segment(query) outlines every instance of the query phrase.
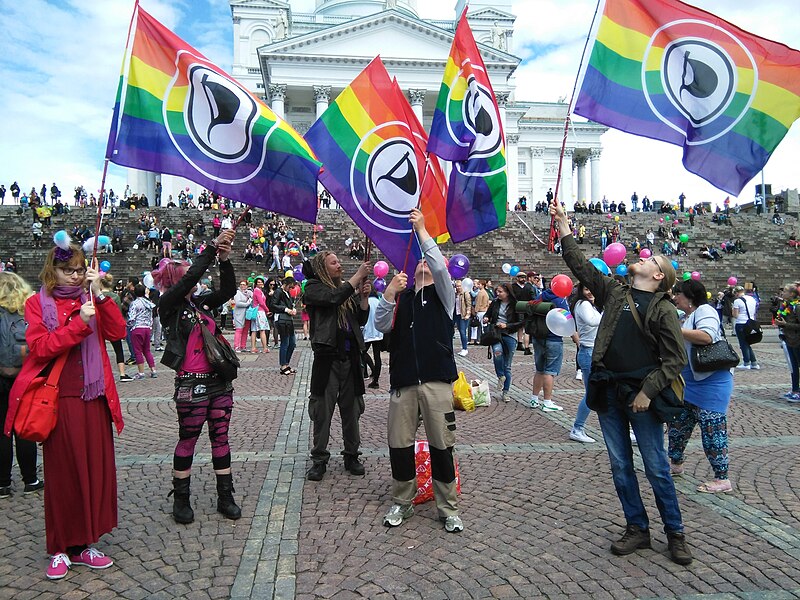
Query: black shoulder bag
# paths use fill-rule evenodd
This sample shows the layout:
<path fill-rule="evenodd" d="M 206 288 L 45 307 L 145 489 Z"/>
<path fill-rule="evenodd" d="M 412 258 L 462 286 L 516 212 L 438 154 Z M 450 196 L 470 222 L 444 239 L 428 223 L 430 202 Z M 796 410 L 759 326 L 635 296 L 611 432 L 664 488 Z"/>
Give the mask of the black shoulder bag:
<path fill-rule="evenodd" d="M 723 337 L 717 341 L 707 345 L 692 345 L 690 359 L 695 372 L 702 373 L 720 370 L 727 370 L 735 367 L 739 364 L 740 360 L 730 343 Z M 696 320 L 693 327 L 696 331 Z"/>
<path fill-rule="evenodd" d="M 201 330 L 204 350 L 206 357 L 214 371 L 218 373 L 221 378 L 226 381 L 232 381 L 237 378 L 240 365 L 240 361 L 235 352 L 225 338 L 220 334 L 214 335 L 206 325 L 201 316 L 200 311 L 195 311 Z"/>
<path fill-rule="evenodd" d="M 746 342 L 750 345 L 756 344 L 763 340 L 763 332 L 761 326 L 758 322 L 751 318 L 747 304 L 746 298 L 742 298 L 748 319 L 743 325 L 743 331 Z"/>

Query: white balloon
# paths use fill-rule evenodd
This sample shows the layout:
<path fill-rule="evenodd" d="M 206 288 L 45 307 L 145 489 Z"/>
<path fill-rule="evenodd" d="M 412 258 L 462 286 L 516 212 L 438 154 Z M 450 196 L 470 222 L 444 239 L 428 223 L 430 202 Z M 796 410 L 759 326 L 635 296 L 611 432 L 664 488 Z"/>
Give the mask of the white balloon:
<path fill-rule="evenodd" d="M 144 276 L 142 282 L 145 287 L 149 289 L 151 289 L 155 287 L 154 280 L 152 274 L 148 271 Z"/>
<path fill-rule="evenodd" d="M 511 264 L 509 263 L 504 263 L 502 266 L 502 272 L 505 274 L 509 274 L 511 269 Z"/>
<path fill-rule="evenodd" d="M 462 290 L 466 292 L 471 292 L 473 288 L 474 284 L 473 280 L 469 278 L 465 278 L 461 280 L 461 282 Z"/>
<path fill-rule="evenodd" d="M 553 308 L 546 314 L 546 324 L 549 330 L 555 335 L 563 337 L 570 336 L 576 332 L 576 328 L 575 321 L 570 311 L 560 308 Z"/>
<path fill-rule="evenodd" d="M 349 247 L 352 243 L 354 241 L 350 237 L 345 240 L 345 246 Z"/>

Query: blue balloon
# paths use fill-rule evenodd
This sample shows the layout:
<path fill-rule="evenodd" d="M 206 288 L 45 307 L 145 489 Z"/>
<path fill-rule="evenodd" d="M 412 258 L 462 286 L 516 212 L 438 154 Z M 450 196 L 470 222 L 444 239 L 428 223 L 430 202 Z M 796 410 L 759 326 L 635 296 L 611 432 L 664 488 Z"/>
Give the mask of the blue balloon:
<path fill-rule="evenodd" d="M 509 272 L 509 276 L 510 274 L 513 278 L 514 277 L 519 274 L 520 270 L 521 269 L 517 266 L 512 266 Z"/>
<path fill-rule="evenodd" d="M 672 260 L 671 263 L 674 269 L 678 271 L 679 265 L 678 261 L 674 260 Z"/>
<path fill-rule="evenodd" d="M 610 275 L 610 270 L 608 266 L 602 259 L 598 258 L 593 258 L 588 261 L 596 267 L 599 271 L 605 275 Z"/>
<path fill-rule="evenodd" d="M 625 264 L 621 264 L 616 267 L 615 272 L 618 275 L 623 276 L 627 276 L 628 272 L 628 268 Z"/>
<path fill-rule="evenodd" d="M 106 260 L 107 261 L 102 261 L 99 266 L 100 266 L 100 270 L 104 272 L 109 272 L 111 268 L 111 264 L 110 262 Z"/>

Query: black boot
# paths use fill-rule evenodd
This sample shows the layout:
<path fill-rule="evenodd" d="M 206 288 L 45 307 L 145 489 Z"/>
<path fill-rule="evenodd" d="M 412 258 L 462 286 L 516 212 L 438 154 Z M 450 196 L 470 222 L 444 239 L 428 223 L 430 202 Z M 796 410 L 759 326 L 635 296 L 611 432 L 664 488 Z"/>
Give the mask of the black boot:
<path fill-rule="evenodd" d="M 176 522 L 182 524 L 188 524 L 193 522 L 194 518 L 194 513 L 190 505 L 190 477 L 182 478 L 177 478 L 173 477 L 173 489 L 167 496 L 173 495 L 173 517 Z"/>
<path fill-rule="evenodd" d="M 217 507 L 217 511 L 229 519 L 236 520 L 241 517 L 241 509 L 236 504 L 232 495 L 234 491 L 231 474 L 221 475 L 217 473 L 217 490 L 218 496 Z"/>

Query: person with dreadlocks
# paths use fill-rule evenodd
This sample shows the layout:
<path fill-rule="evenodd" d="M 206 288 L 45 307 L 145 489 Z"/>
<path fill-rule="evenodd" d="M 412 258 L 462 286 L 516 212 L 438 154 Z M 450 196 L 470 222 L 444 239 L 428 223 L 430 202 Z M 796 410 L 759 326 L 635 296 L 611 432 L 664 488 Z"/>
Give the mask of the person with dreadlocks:
<path fill-rule="evenodd" d="M 463 531 L 464 526 L 458 512 L 456 476 L 453 454 L 456 427 L 451 385 L 458 375 L 453 352 L 453 313 L 455 301 L 452 284 L 443 255 L 427 231 L 422 213 L 414 208 L 409 217 L 424 257 L 416 265 L 413 289 L 406 289 L 408 276 L 401 272 L 392 279 L 377 307 L 375 323 L 378 330 L 387 333 L 391 331 L 390 348 L 390 402 L 388 420 L 388 439 L 393 485 L 393 504 L 383 519 L 384 526 L 397 527 L 413 515 L 413 500 L 416 494 L 415 438 L 421 414 L 429 444 L 434 494 L 438 515 L 446 531 L 452 533 Z"/>
<path fill-rule="evenodd" d="M 29 353 L 10 391 L 5 435 L 11 432 L 21 398 L 35 377 L 47 369 L 61 369 L 58 384 L 58 417 L 55 427 L 42 445 L 44 464 L 44 514 L 47 553 L 52 556 L 45 575 L 52 580 L 65 578 L 71 566 L 81 565 L 93 569 L 106 569 L 114 562 L 92 546 L 103 534 L 111 532 L 118 524 L 117 499 L 117 482 L 112 425 L 119 434 L 123 428 L 123 418 L 114 376 L 106 349 L 106 341 L 125 339 L 126 324 L 116 303 L 102 293 L 96 262 L 90 267 L 86 267 L 86 257 L 81 247 L 72 243 L 64 230 L 54 236 L 55 247 L 49 251 L 39 277 L 42 283 L 40 292 L 30 297 L 25 304 L 26 336 Z"/>
<path fill-rule="evenodd" d="M 201 322 L 216 336 L 217 329 L 212 310 L 232 298 L 236 292 L 235 273 L 229 259 L 235 229 L 224 229 L 195 259 L 191 266 L 186 261 L 163 258 L 152 275 L 156 286 L 161 292 L 159 303 L 159 316 L 166 335 L 166 346 L 161 363 L 176 371 L 174 396 L 179 426 L 179 440 L 174 451 L 173 466 L 173 518 L 179 524 L 193 523 L 194 513 L 190 503 L 190 481 L 195 447 L 206 421 L 211 444 L 212 464 L 216 476 L 217 494 L 217 511 L 227 518 L 234 520 L 241 518 L 241 508 L 234 502 L 231 468 L 231 455 L 228 434 L 233 405 L 233 384 L 215 371 L 206 356 Z M 212 293 L 196 294 L 197 284 L 215 259 L 219 260 L 220 283 L 219 290 Z"/>
<path fill-rule="evenodd" d="M 369 299 L 370 287 L 364 284 L 371 271 L 370 263 L 362 263 L 354 275 L 347 281 L 343 281 L 342 267 L 336 254 L 325 250 L 304 263 L 303 271 L 307 278 L 304 296 L 310 320 L 310 334 L 312 350 L 314 355 L 308 411 L 313 424 L 313 447 L 311 451 L 312 464 L 306 475 L 309 481 L 322 481 L 331 452 L 327 450 L 334 407 L 338 405 L 342 423 L 344 466 L 352 475 L 365 475 L 365 469 L 359 458 L 360 435 L 359 419 L 364 410 L 364 385 L 361 366 L 361 355 L 365 348 L 361 327 L 366 324 L 369 313 Z"/>

